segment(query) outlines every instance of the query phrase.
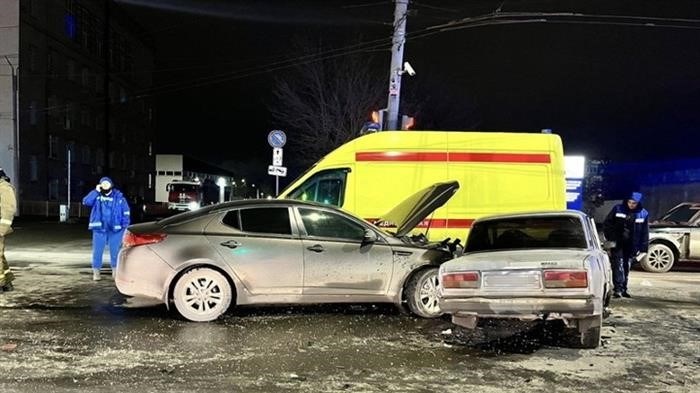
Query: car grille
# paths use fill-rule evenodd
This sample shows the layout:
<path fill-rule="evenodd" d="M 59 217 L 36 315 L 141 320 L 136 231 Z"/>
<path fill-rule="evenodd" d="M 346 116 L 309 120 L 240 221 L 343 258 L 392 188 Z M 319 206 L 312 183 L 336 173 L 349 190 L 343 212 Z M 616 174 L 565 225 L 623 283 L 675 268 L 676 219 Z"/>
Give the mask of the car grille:
<path fill-rule="evenodd" d="M 520 290 L 539 289 L 542 287 L 541 280 L 542 276 L 540 271 L 496 271 L 492 272 L 483 272 L 482 287 L 492 291 L 509 291 Z"/>

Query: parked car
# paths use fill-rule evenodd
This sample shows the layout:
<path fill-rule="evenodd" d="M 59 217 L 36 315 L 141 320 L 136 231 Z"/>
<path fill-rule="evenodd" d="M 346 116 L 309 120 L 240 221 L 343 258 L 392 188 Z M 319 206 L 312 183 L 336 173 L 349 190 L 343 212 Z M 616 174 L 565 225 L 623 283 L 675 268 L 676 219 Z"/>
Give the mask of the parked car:
<path fill-rule="evenodd" d="M 649 240 L 650 244 L 647 256 L 639 262 L 641 266 L 645 271 L 661 273 L 669 271 L 676 262 L 682 260 L 687 261 L 700 262 L 700 202 L 684 202 L 674 207 L 664 214 L 661 219 L 650 223 Z"/>
<path fill-rule="evenodd" d="M 244 200 L 213 205 L 152 222 L 133 225 L 128 228 L 120 254 L 115 280 L 118 291 L 127 296 L 156 299 L 169 307 L 171 303 L 184 318 L 194 321 L 210 321 L 218 318 L 232 306 L 274 304 L 387 302 L 407 307 L 413 314 L 430 319 L 442 315 L 437 303 L 437 268 L 439 264 L 452 258 L 457 250 L 458 242 L 427 243 L 424 236 L 406 236 L 410 231 L 436 209 L 446 203 L 459 187 L 457 181 L 436 184 L 418 192 L 386 214 L 383 219 L 396 227 L 396 233 L 390 233 L 341 209 L 325 204 L 292 200 Z"/>
<path fill-rule="evenodd" d="M 466 328 L 476 328 L 479 319 L 506 318 L 521 320 L 562 320 L 568 328 L 567 332 L 577 336 L 582 347 L 595 348 L 600 344 L 602 321 L 612 293 L 612 274 L 608 255 L 601 242 L 592 219 L 582 212 L 570 210 L 484 217 L 475 221 L 465 246 L 464 255 L 441 265 L 439 271 L 439 305 L 443 312 L 451 314 L 453 323 Z"/>

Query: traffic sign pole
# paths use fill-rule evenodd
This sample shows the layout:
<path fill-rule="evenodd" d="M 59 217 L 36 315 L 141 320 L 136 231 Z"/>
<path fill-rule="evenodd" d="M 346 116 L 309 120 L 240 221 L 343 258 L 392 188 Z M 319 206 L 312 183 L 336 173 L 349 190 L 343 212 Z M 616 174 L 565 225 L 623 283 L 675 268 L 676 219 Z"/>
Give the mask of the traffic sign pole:
<path fill-rule="evenodd" d="M 272 165 L 268 166 L 268 174 L 275 176 L 276 180 L 275 196 L 279 196 L 279 176 L 286 176 L 287 168 L 282 166 L 283 162 L 283 147 L 287 140 L 286 134 L 281 130 L 271 130 L 267 138 L 269 144 L 273 149 Z"/>

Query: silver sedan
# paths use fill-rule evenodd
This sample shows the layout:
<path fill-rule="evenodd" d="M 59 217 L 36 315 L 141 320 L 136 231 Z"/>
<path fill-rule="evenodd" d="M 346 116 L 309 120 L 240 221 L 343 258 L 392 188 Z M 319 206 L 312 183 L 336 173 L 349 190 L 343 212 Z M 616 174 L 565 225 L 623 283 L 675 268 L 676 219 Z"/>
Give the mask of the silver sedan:
<path fill-rule="evenodd" d="M 424 218 L 447 201 L 459 187 L 456 182 L 436 184 L 412 196 L 387 215 L 396 229 L 396 233 L 390 233 L 340 209 L 328 205 L 292 200 L 251 200 L 223 203 L 153 222 L 131 225 L 126 233 L 116 272 L 115 283 L 120 293 L 128 296 L 154 299 L 176 309 L 184 318 L 194 321 L 209 321 L 217 319 L 232 306 L 286 304 L 333 303 L 391 303 L 407 307 L 415 315 L 428 318 L 441 316 L 437 298 L 437 271 L 439 264 L 453 257 L 454 244 L 446 242 L 431 244 L 408 234 Z"/>

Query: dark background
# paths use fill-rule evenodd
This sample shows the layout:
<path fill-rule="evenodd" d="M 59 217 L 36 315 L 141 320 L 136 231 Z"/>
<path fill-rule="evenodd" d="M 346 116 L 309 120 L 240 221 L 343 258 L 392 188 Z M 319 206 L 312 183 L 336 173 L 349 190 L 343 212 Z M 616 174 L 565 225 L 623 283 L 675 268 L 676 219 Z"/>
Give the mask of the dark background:
<path fill-rule="evenodd" d="M 696 142 L 700 125 L 700 23 L 692 21 L 680 23 L 688 28 L 571 23 L 542 23 L 495 25 L 444 32 L 422 37 L 410 37 L 430 26 L 493 12 L 500 7 L 501 11 L 578 12 L 588 14 L 700 19 L 700 1 L 432 1 L 410 2 L 404 60 L 410 61 L 417 73 L 416 77 L 403 77 L 402 98 L 411 96 L 412 90 L 438 88 L 442 97 L 468 112 L 469 116 L 456 116 L 449 128 L 533 132 L 547 127 L 562 136 L 566 154 L 583 154 L 591 158 L 629 160 L 698 157 Z M 120 0 L 116 2 L 153 34 L 155 41 L 155 88 L 159 152 L 188 154 L 213 163 L 251 167 L 264 173 L 272 154 L 266 139 L 269 130 L 281 127 L 271 121 L 268 111 L 275 79 L 287 77 L 287 69 L 274 69 L 278 61 L 299 56 L 291 42 L 302 35 L 338 47 L 390 36 L 394 4 L 390 1 L 294 1 Z M 358 55 L 379 59 L 380 71 L 388 76 L 389 50 L 373 50 Z M 285 148 L 285 165 L 295 153 Z"/>

